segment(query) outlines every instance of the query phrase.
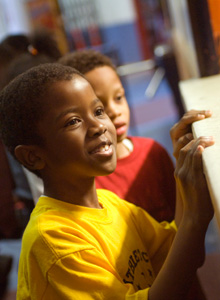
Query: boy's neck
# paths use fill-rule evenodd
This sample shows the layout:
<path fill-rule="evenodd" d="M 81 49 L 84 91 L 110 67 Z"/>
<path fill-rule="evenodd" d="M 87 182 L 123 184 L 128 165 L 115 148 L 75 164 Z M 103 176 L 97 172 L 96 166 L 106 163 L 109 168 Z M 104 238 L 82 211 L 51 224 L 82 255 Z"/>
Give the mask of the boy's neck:
<path fill-rule="evenodd" d="M 47 184 L 45 184 L 44 193 L 44 195 L 58 200 L 77 205 L 82 206 L 93 208 L 97 208 L 100 209 L 101 207 L 98 201 L 98 198 L 94 181 L 92 183 L 88 182 L 80 185 L 76 185 L 69 187 L 68 186 L 64 187 L 63 184 L 57 184 L 55 185 L 53 184 L 51 189 L 51 185 Z"/>

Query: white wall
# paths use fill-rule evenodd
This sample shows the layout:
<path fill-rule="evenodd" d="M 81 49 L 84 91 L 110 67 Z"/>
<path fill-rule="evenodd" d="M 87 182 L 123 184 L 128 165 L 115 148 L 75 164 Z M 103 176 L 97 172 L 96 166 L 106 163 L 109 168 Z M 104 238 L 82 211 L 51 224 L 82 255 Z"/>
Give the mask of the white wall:
<path fill-rule="evenodd" d="M 9 34 L 24 33 L 28 33 L 30 30 L 30 26 L 28 18 L 26 13 L 24 4 L 24 0 L 0 0 L 0 19 L 1 17 L 0 24 L 0 41 L 5 36 Z"/>
<path fill-rule="evenodd" d="M 136 17 L 134 6 L 132 0 L 95 0 L 100 23 L 101 26 L 109 26 L 118 24 L 129 23 L 135 21 Z"/>
<path fill-rule="evenodd" d="M 179 70 L 180 76 L 182 80 L 191 78 L 195 78 L 200 77 L 200 74 L 198 64 L 192 32 L 191 27 L 188 11 L 187 0 L 168 0 L 169 8 L 170 13 L 173 27 L 172 32 L 173 41 L 174 45 L 174 49 L 176 53 L 177 62 Z"/>

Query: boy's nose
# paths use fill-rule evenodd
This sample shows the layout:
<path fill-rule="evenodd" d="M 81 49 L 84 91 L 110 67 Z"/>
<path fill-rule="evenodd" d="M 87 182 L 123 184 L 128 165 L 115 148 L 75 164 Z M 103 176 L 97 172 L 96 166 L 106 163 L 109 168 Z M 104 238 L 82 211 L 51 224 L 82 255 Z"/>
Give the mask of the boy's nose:
<path fill-rule="evenodd" d="M 120 115 L 120 111 L 119 111 L 115 108 L 108 108 L 110 109 L 106 109 L 106 112 L 110 119 L 112 120 L 116 118 L 116 117 Z"/>
<path fill-rule="evenodd" d="M 110 106 L 106 107 L 106 109 L 105 109 L 107 114 L 111 120 L 115 118 L 120 115 L 120 111 L 118 109 L 116 105 L 108 105 Z"/>
<path fill-rule="evenodd" d="M 98 135 L 96 136 L 98 136 L 106 132 L 107 131 L 107 127 L 106 125 L 102 123 L 97 121 L 98 122 L 94 123 L 89 127 L 88 132 L 88 136 L 91 137 Z"/>

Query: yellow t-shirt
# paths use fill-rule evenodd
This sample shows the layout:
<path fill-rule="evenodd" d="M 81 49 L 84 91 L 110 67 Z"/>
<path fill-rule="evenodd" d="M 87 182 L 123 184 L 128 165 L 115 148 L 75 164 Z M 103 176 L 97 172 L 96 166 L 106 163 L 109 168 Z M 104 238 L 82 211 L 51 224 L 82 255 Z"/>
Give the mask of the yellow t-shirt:
<path fill-rule="evenodd" d="M 174 222 L 170 224 L 166 222 L 158 223 L 152 217 L 139 207 L 120 199 L 110 191 L 104 190 L 97 190 L 99 199 L 102 209 L 94 209 L 63 202 L 58 200 L 43 196 L 39 200 L 33 211 L 28 225 L 23 235 L 18 277 L 17 300 L 33 299 L 52 300 L 74 299 L 78 300 L 97 299 L 130 299 L 148 299 L 148 291 L 168 252 L 176 231 Z"/>

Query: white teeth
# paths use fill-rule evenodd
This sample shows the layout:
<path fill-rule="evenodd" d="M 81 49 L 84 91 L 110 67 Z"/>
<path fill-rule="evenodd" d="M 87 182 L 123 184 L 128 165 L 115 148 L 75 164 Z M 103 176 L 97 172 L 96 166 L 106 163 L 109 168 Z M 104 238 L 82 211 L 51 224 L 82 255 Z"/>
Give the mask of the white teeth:
<path fill-rule="evenodd" d="M 91 152 L 91 153 L 95 153 L 102 152 L 103 153 L 104 152 L 108 152 L 111 148 L 111 146 L 106 144 L 104 145 L 100 145 L 102 146 L 98 147 Z"/>
<path fill-rule="evenodd" d="M 109 145 L 104 145 L 106 146 L 101 146 L 100 149 L 101 152 L 104 152 L 109 150 Z"/>

